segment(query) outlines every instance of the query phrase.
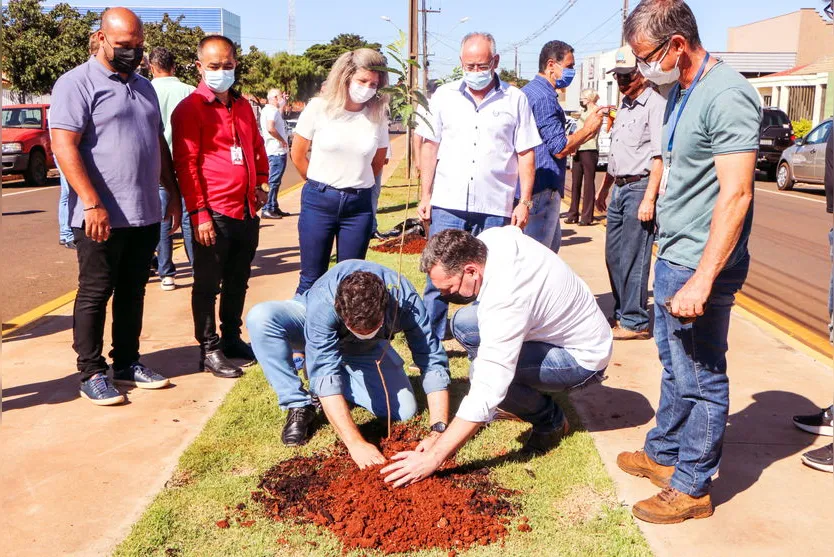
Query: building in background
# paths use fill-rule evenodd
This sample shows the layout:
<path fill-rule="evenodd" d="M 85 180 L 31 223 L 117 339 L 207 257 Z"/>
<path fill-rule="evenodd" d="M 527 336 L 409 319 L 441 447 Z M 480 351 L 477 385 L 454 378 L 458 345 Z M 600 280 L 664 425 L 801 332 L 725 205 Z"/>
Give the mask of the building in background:
<path fill-rule="evenodd" d="M 240 16 L 225 9 L 217 7 L 144 7 L 124 6 L 135 12 L 144 23 L 153 23 L 160 22 L 166 13 L 173 19 L 183 16 L 182 25 L 189 27 L 199 27 L 208 34 L 220 34 L 225 36 L 240 45 L 241 41 L 241 27 Z M 92 12 L 100 14 L 109 6 L 101 6 L 79 5 L 72 4 L 73 7 L 81 13 Z M 43 10 L 51 10 L 54 6 L 43 6 Z"/>

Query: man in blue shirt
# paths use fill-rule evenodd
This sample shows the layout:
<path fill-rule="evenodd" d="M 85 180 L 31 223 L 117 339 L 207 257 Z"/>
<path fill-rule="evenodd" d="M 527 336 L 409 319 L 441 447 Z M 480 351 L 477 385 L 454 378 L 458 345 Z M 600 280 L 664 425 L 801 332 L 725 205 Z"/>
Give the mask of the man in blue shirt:
<path fill-rule="evenodd" d="M 573 47 L 561 41 L 556 40 L 547 42 L 542 48 L 539 59 L 539 74 L 521 90 L 526 95 L 534 115 L 542 143 L 534 148 L 536 167 L 532 201 L 525 233 L 558 253 L 561 243 L 561 236 L 559 216 L 561 199 L 564 195 L 566 157 L 598 132 L 602 122 L 601 111 L 590 116 L 582 129 L 567 137 L 566 132 L 566 121 L 564 112 L 559 103 L 556 89 L 566 89 L 573 80 L 575 60 Z"/>
<path fill-rule="evenodd" d="M 358 260 L 347 260 L 336 265 L 315 282 L 308 291 L 287 301 L 260 303 L 247 314 L 247 324 L 253 348 L 268 380 L 278 396 L 280 408 L 289 410 L 281 441 L 288 446 L 302 445 L 307 441 L 316 412 L 311 393 L 318 397 L 328 419 L 360 468 L 383 463 L 384 459 L 376 446 L 365 441 L 351 417 L 348 402 L 365 408 L 376 416 L 387 416 L 389 409 L 393 419 L 406 420 L 416 414 L 417 404 L 411 384 L 403 368 L 403 361 L 388 342 L 397 331 L 404 333 L 415 364 L 421 370 L 423 391 L 426 391 L 433 437 L 444 431 L 448 420 L 448 359 L 442 346 L 431 330 L 427 312 L 414 286 L 395 272 L 376 263 Z M 305 352 L 310 392 L 304 389 L 293 362 L 293 350 Z"/>

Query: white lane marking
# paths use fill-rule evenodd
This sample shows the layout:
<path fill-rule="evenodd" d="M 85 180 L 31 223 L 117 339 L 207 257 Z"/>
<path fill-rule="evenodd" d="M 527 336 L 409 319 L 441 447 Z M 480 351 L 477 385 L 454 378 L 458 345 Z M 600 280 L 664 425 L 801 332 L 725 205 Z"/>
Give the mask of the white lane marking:
<path fill-rule="evenodd" d="M 816 199 L 802 196 L 794 194 L 786 193 L 779 191 L 773 191 L 757 187 L 754 189 L 758 192 L 761 192 L 790 197 L 818 203 L 825 203 L 825 200 Z"/>
<path fill-rule="evenodd" d="M 10 193 L 6 193 L 2 194 L 2 198 L 30 193 L 44 191 L 61 187 L 58 185 L 52 186 L 41 187 L 24 191 Z"/>

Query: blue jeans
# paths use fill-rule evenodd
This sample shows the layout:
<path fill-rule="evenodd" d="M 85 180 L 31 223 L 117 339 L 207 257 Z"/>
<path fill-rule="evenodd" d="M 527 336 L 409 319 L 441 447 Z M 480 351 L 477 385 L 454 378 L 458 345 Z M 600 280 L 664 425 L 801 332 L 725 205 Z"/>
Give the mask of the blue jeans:
<path fill-rule="evenodd" d="M 828 301 L 829 331 L 829 338 L 830 342 L 834 343 L 834 227 L 829 232 L 830 257 L 832 262 L 832 268 L 830 276 L 829 294 Z"/>
<path fill-rule="evenodd" d="M 65 177 L 61 172 L 60 177 L 60 194 L 58 207 L 59 239 L 60 243 L 66 243 L 74 240 L 74 236 L 69 223 L 70 218 L 68 204 L 68 198 L 70 187 Z"/>
<path fill-rule="evenodd" d="M 372 198 L 371 199 L 372 204 L 373 220 L 373 224 L 372 233 L 376 233 L 378 230 L 377 213 L 379 197 L 380 197 L 382 184 L 381 183 L 382 174 L 381 173 L 375 176 L 375 183 L 371 191 Z"/>
<path fill-rule="evenodd" d="M 730 316 L 735 294 L 743 286 L 748 270 L 750 257 L 745 257 L 738 263 L 722 271 L 715 280 L 703 315 L 690 324 L 683 324 L 666 310 L 664 303 L 673 297 L 694 274 L 694 270 L 660 259 L 655 264 L 654 294 L 655 298 L 655 323 L 654 334 L 663 368 L 660 399 L 656 415 L 656 425 L 646 436 L 645 451 L 652 459 L 662 465 L 676 467 L 671 482 L 672 487 L 696 498 L 708 492 L 712 476 L 718 471 L 729 408 L 729 384 L 726 357 Z"/>
<path fill-rule="evenodd" d="M 158 275 L 160 278 L 172 276 L 176 275 L 176 269 L 172 260 L 173 246 L 173 238 L 169 235 L 171 227 L 170 222 L 165 217 L 168 202 L 170 196 L 165 188 L 159 187 L 159 195 L 163 220 L 162 219 L 160 227 L 160 238 L 157 247 Z M 189 262 L 193 262 L 193 257 L 192 230 L 190 220 L 183 200 L 182 204 L 183 210 L 181 227 L 184 245 Z"/>
<path fill-rule="evenodd" d="M 485 230 L 494 227 L 504 226 L 510 223 L 511 219 L 507 217 L 432 207 L 431 214 L 431 222 L 429 232 L 430 237 L 445 229 L 454 229 L 465 230 L 476 236 Z M 448 305 L 439 298 L 440 292 L 433 284 L 431 280 L 427 274 L 424 296 L 424 303 L 428 313 L 432 331 L 439 340 L 444 340 L 446 331 L 446 322 L 448 310 Z"/>
<path fill-rule="evenodd" d="M 279 406 L 283 409 L 303 407 L 312 403 L 311 395 L 303 386 L 293 361 L 293 351 L 305 351 L 304 327 L 306 316 L 306 306 L 302 299 L 297 297 L 287 301 L 267 302 L 256 305 L 247 314 L 246 321 L 253 349 L 268 381 L 278 396 Z M 404 370 L 403 361 L 393 348 L 388 348 L 388 341 L 380 341 L 376 349 L 360 354 L 342 354 L 342 367 L 340 372 L 348 380 L 343 382 L 348 387 L 342 394 L 349 402 L 365 408 L 377 416 L 388 416 L 384 393 L 375 362 L 385 353 L 380 366 L 389 392 L 392 417 L 398 420 L 405 420 L 415 416 L 417 409 L 417 404 L 411 384 Z"/>
<path fill-rule="evenodd" d="M 373 216 L 371 201 L 372 194 L 371 188 L 338 190 L 319 182 L 308 180 L 302 190 L 300 215 L 298 225 L 301 265 L 299 285 L 295 294 L 303 294 L 327 271 L 334 240 L 336 241 L 337 262 L 352 259 L 364 259 L 366 254 L 372 232 Z"/>
<path fill-rule="evenodd" d="M 605 247 L 606 263 L 614 301 L 614 318 L 618 320 L 624 328 L 633 331 L 644 331 L 649 329 L 648 299 L 648 284 L 652 252 L 651 248 L 654 241 L 654 222 L 641 222 L 638 217 L 638 210 L 648 185 L 648 177 L 639 181 L 613 188 L 607 214 L 606 242 Z"/>
<path fill-rule="evenodd" d="M 604 370 L 596 371 L 588 370 L 579 365 L 570 353 L 563 348 L 542 342 L 524 342 L 521 347 L 514 377 L 500 408 L 533 425 L 533 430 L 539 432 L 551 432 L 562 427 L 565 417 L 563 411 L 548 394 L 570 390 L 600 382 L 604 377 Z M 470 361 L 477 356 L 480 340 L 477 316 L 478 303 L 459 309 L 453 316 L 451 326 L 453 334 L 457 340 L 466 350 Z"/>
<path fill-rule="evenodd" d="M 529 221 L 523 232 L 549 248 L 557 254 L 561 245 L 560 213 L 561 205 L 561 197 L 558 191 L 548 189 L 533 195 L 532 199 L 533 205 L 529 213 Z"/>
<path fill-rule="evenodd" d="M 270 188 L 268 194 L 266 203 L 262 209 L 273 212 L 277 211 L 279 207 L 277 201 L 277 196 L 286 167 L 287 159 L 287 154 L 275 155 L 268 156 L 269 166 L 269 174 L 268 181 Z"/>

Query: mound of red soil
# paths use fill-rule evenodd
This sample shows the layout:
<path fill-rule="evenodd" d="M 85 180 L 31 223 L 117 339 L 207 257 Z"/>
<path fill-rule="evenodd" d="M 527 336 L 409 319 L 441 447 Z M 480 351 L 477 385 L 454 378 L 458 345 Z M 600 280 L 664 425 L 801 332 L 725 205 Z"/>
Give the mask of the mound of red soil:
<path fill-rule="evenodd" d="M 403 254 L 418 254 L 422 253 L 427 241 L 425 237 L 418 233 L 414 232 L 406 235 L 404 239 L 404 245 L 401 237 L 392 238 L 370 248 L 375 251 L 386 253 L 399 253 L 402 244 Z"/>
<path fill-rule="evenodd" d="M 294 520 L 301 523 L 312 523 L 330 530 L 343 542 L 345 550 L 358 548 L 377 549 L 387 554 L 428 548 L 463 549 L 477 545 L 485 545 L 502 540 L 508 533 L 507 526 L 514 511 L 508 499 L 512 492 L 490 483 L 486 469 L 465 473 L 454 468 L 454 463 L 448 463 L 440 473 L 409 487 L 395 489 L 384 483 L 378 467 L 358 470 L 342 445 L 331 453 L 307 457 L 297 457 L 281 463 L 266 472 L 259 485 L 260 491 L 252 492 L 253 499 L 261 504 L 268 517 L 277 520 Z M 389 457 L 399 451 L 413 449 L 422 436 L 414 429 L 398 423 L 389 439 L 382 442 L 382 452 Z"/>

